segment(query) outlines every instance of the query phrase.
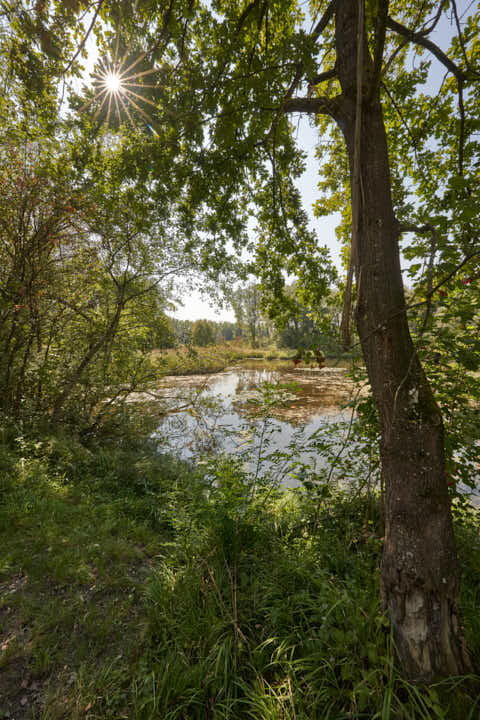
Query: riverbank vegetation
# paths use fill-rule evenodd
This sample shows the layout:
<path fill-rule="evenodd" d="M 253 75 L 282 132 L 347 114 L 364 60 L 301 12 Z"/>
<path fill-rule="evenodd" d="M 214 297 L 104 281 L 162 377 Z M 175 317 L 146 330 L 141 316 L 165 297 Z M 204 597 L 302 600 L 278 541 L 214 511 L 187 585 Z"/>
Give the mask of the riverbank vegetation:
<path fill-rule="evenodd" d="M 379 603 L 378 574 L 383 532 L 378 496 L 346 494 L 331 486 L 313 499 L 308 489 L 280 492 L 254 480 L 230 459 L 219 459 L 203 469 L 175 461 L 131 435 L 120 444 L 102 441 L 87 445 L 65 435 L 22 436 L 4 426 L 1 438 L 0 572 L 2 636 L 1 640 L 0 707 L 3 717 L 119 719 L 174 718 L 369 718 L 475 720 L 479 707 L 473 678 L 455 678 L 420 688 L 405 681 L 394 667 L 392 637 Z M 480 587 L 479 521 L 474 512 L 458 511 L 455 526 L 463 571 L 462 616 L 473 660 L 480 661 L 478 606 Z"/>
<path fill-rule="evenodd" d="M 187 375 L 219 372 L 234 364 L 241 363 L 249 360 L 280 361 L 291 361 L 295 354 L 291 350 L 281 349 L 275 347 L 255 348 L 241 342 L 210 345 L 205 347 L 190 345 L 180 347 L 166 351 L 152 351 L 152 355 L 161 375 Z"/>

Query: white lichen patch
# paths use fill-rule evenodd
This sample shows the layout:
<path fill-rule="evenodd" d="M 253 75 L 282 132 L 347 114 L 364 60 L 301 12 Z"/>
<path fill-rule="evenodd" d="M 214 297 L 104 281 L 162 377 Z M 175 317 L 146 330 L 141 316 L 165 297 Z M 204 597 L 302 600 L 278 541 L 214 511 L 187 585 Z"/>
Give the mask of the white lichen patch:
<path fill-rule="evenodd" d="M 419 398 L 419 392 L 418 388 L 414 387 L 409 390 L 409 401 L 410 405 L 414 406 L 418 404 Z"/>
<path fill-rule="evenodd" d="M 419 591 L 414 591 L 405 599 L 405 617 L 403 625 L 403 635 L 412 656 L 416 661 L 428 674 L 431 669 L 431 660 L 428 651 L 426 642 L 428 635 L 428 628 L 423 596 Z"/>

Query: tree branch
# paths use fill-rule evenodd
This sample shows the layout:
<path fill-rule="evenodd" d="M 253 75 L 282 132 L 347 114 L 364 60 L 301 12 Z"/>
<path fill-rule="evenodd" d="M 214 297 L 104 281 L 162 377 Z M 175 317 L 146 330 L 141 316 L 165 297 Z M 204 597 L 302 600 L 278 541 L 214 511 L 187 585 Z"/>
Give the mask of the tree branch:
<path fill-rule="evenodd" d="M 93 17 L 91 23 L 77 49 L 77 50 L 65 69 L 62 71 L 65 76 L 69 70 L 82 51 L 94 26 L 97 19 L 99 13 L 102 7 L 104 0 L 99 0 Z"/>
<path fill-rule="evenodd" d="M 388 324 L 401 314 L 415 308 L 420 307 L 428 303 L 430 299 L 436 291 L 450 280 L 454 276 L 458 273 L 460 269 L 472 259 L 480 255 L 480 250 L 475 250 L 465 256 L 461 262 L 449 273 L 445 276 L 429 291 L 427 299 L 406 305 L 402 308 L 388 317 L 387 320 L 381 323 L 374 328 L 356 343 L 352 347 L 352 349 L 360 345 L 364 341 L 371 337 L 375 334 L 385 329 Z"/>
<path fill-rule="evenodd" d="M 335 10 L 336 10 L 337 0 L 332 0 L 332 1 L 319 21 L 315 27 L 311 35 L 312 39 L 315 41 L 317 40 L 326 28 L 334 14 Z"/>
<path fill-rule="evenodd" d="M 380 83 L 381 74 L 386 35 L 387 20 L 389 7 L 389 0 L 383 0 L 378 11 L 375 33 L 376 40 L 375 45 L 373 70 L 370 91 L 370 97 L 373 98 L 378 91 Z"/>
<path fill-rule="evenodd" d="M 459 137 L 458 160 L 459 175 L 463 178 L 464 172 L 464 156 L 465 134 L 465 109 L 463 95 L 463 81 L 459 79 L 457 83 L 458 89 L 458 105 L 460 117 Z"/>
<path fill-rule="evenodd" d="M 269 137 L 275 136 L 276 130 L 280 116 L 282 112 L 299 112 L 317 114 L 322 113 L 332 115 L 329 109 L 326 109 L 330 102 L 327 98 L 292 98 L 292 95 L 302 78 L 304 71 L 304 64 L 301 62 L 297 65 L 295 74 L 284 96 L 283 102 L 268 134 Z M 334 14 L 338 0 L 332 0 L 311 34 L 311 38 L 316 41 L 327 26 Z"/>
<path fill-rule="evenodd" d="M 295 97 L 286 100 L 283 105 L 283 110 L 288 113 L 297 112 L 311 114 L 326 114 L 335 117 L 340 96 L 333 97 L 335 98 L 319 97 L 312 98 L 304 97 Z"/>
<path fill-rule="evenodd" d="M 411 141 L 418 168 L 425 182 L 429 182 L 424 170 L 420 157 L 419 150 L 416 139 L 405 118 L 402 111 L 385 83 L 382 82 L 382 86 L 399 118 L 407 133 Z"/>
<path fill-rule="evenodd" d="M 417 226 L 411 223 L 401 223 L 399 227 L 400 232 L 413 232 L 418 234 L 431 233 L 432 237 L 430 255 L 427 271 L 427 282 L 426 303 L 425 311 L 421 326 L 417 336 L 421 338 L 427 326 L 428 320 L 432 309 L 433 279 L 435 255 L 438 247 L 438 235 L 435 227 L 428 222 L 422 226 Z"/>
<path fill-rule="evenodd" d="M 416 32 L 407 28 L 390 17 L 386 18 L 386 26 L 409 41 L 428 49 L 458 80 L 467 80 L 467 74 L 460 68 L 434 43 L 426 37 L 423 32 Z"/>
<path fill-rule="evenodd" d="M 423 29 L 418 30 L 418 35 L 425 36 L 430 34 L 434 30 L 440 19 L 444 7 L 449 0 L 442 0 L 439 5 L 437 12 L 433 19 L 430 21 L 430 25 L 426 26 L 424 24 Z M 386 63 L 383 72 L 385 76 L 389 68 L 393 62 L 398 53 L 408 44 L 409 40 L 404 40 L 394 51 L 391 56 Z"/>
<path fill-rule="evenodd" d="M 259 0 L 254 0 L 248 4 L 245 9 L 242 13 L 237 22 L 236 32 L 239 33 L 243 25 L 251 11 L 255 9 L 259 2 Z"/>
<path fill-rule="evenodd" d="M 353 267 L 356 268 L 357 256 L 357 240 L 359 235 L 361 212 L 360 208 L 361 200 L 361 151 L 362 105 L 363 86 L 365 23 L 364 14 L 364 0 L 358 0 L 358 17 L 356 59 L 356 96 L 355 117 L 354 140 L 353 166 L 352 179 L 352 239 L 351 256 Z"/>
<path fill-rule="evenodd" d="M 399 233 L 408 232 L 413 232 L 419 234 L 424 234 L 430 232 L 435 238 L 437 237 L 436 230 L 431 224 L 427 223 L 421 226 L 418 226 L 412 223 L 405 223 L 399 222 Z"/>
<path fill-rule="evenodd" d="M 456 1 L 452 0 L 452 7 L 458 34 L 458 39 L 461 47 L 467 69 L 471 66 L 468 57 L 464 40 L 457 9 Z"/>
<path fill-rule="evenodd" d="M 427 27 L 424 26 L 423 30 L 419 31 L 419 34 L 425 35 L 429 35 L 435 28 L 439 21 L 442 13 L 445 6 L 448 2 L 448 0 L 441 0 L 436 14 L 431 21 L 429 26 Z"/>
<path fill-rule="evenodd" d="M 462 267 L 470 260 L 480 255 L 480 250 L 475 249 L 471 252 L 466 254 L 462 261 L 449 273 L 445 276 L 433 287 L 431 280 L 426 295 L 426 300 L 418 302 L 414 304 L 408 305 L 406 309 L 414 308 L 428 303 L 435 292 L 457 274 Z M 432 245 L 436 251 L 438 243 L 438 238 L 435 227 L 428 223 L 422 226 L 418 226 L 408 223 L 399 223 L 399 232 L 415 232 L 421 234 L 429 232 L 432 234 Z M 479 241 L 478 236 L 475 239 L 477 246 Z"/>
<path fill-rule="evenodd" d="M 357 264 L 357 250 L 361 219 L 361 139 L 364 51 L 365 32 L 364 15 L 364 0 L 358 0 L 358 16 L 356 38 L 356 94 L 353 163 L 351 186 L 352 227 L 351 232 L 351 246 L 342 313 L 341 328 L 344 348 L 348 348 L 351 343 L 350 321 L 352 301 L 352 288 L 354 271 L 358 271 Z M 360 284 L 360 277 L 358 273 L 358 279 Z"/>
<path fill-rule="evenodd" d="M 337 77 L 337 72 L 335 67 L 331 69 L 323 72 L 312 78 L 309 83 L 309 87 L 313 87 L 321 83 Z"/>

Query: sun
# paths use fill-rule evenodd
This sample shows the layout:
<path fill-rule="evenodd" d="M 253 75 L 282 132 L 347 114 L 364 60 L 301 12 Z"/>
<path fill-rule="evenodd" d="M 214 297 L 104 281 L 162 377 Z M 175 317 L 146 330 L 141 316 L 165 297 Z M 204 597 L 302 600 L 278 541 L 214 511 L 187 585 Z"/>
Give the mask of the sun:
<path fill-rule="evenodd" d="M 103 110 L 105 117 L 104 121 L 108 127 L 111 115 L 115 115 L 119 119 L 124 114 L 133 128 L 140 115 L 152 131 L 152 121 L 147 105 L 157 110 L 157 105 L 152 99 L 145 95 L 146 88 L 154 89 L 158 87 L 157 81 L 149 82 L 160 70 L 154 66 L 144 69 L 137 67 L 147 58 L 149 51 L 143 51 L 133 60 L 127 64 L 128 48 L 123 59 L 119 58 L 119 42 L 117 37 L 115 51 L 99 58 L 97 66 L 91 74 L 94 93 L 80 109 L 82 113 L 93 104 L 97 105 L 94 120 Z"/>
<path fill-rule="evenodd" d="M 117 93 L 122 91 L 122 82 L 121 78 L 119 74 L 114 72 L 108 72 L 105 76 L 103 82 L 105 87 L 108 92 L 113 93 Z"/>

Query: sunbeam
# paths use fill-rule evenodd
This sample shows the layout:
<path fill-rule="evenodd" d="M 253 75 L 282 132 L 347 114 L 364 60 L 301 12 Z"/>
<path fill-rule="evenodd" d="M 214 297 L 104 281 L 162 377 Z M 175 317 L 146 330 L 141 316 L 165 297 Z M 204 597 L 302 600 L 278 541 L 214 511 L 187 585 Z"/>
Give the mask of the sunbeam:
<path fill-rule="evenodd" d="M 150 97 L 146 97 L 140 94 L 141 89 L 155 90 L 159 85 L 149 77 L 147 82 L 143 83 L 141 79 L 159 72 L 159 68 L 140 69 L 137 65 L 146 59 L 148 52 L 143 52 L 134 60 L 127 64 L 127 58 L 131 54 L 128 48 L 119 60 L 119 42 L 117 38 L 110 55 L 104 55 L 99 61 L 96 70 L 91 73 L 93 89 L 93 96 L 79 110 L 84 111 L 94 104 L 96 108 L 94 115 L 94 119 L 100 118 L 108 126 L 110 122 L 122 122 L 122 116 L 134 128 L 136 119 L 147 123 L 148 128 L 153 132 L 151 114 L 146 111 L 146 104 L 157 110 L 157 104 Z M 140 91 L 135 93 L 134 88 Z"/>

